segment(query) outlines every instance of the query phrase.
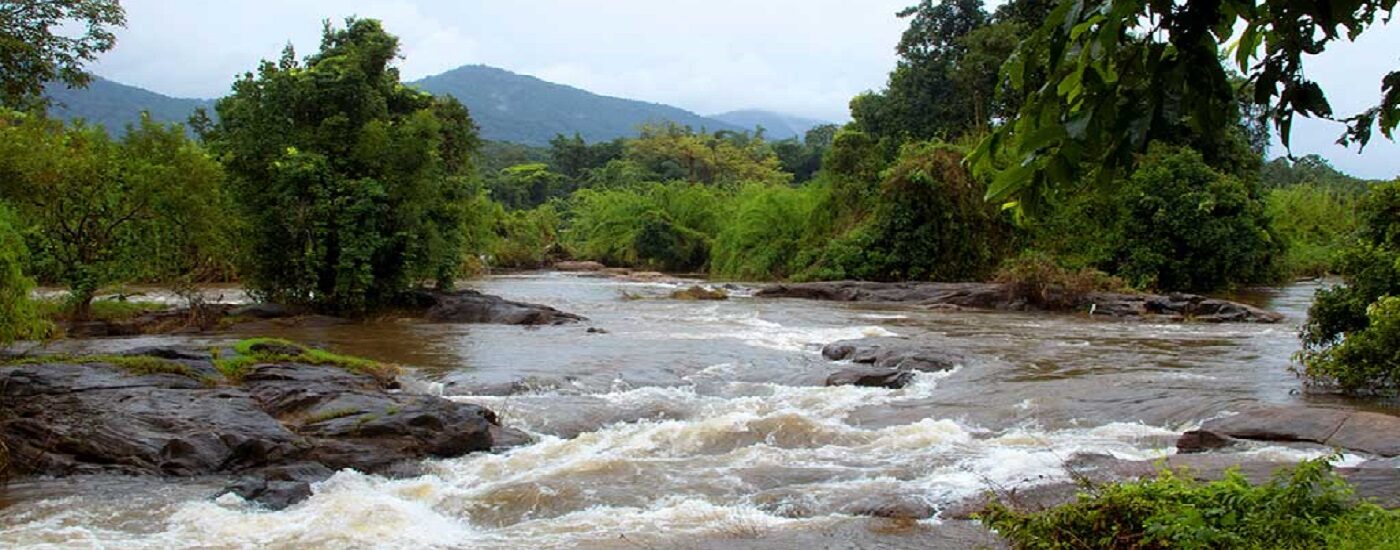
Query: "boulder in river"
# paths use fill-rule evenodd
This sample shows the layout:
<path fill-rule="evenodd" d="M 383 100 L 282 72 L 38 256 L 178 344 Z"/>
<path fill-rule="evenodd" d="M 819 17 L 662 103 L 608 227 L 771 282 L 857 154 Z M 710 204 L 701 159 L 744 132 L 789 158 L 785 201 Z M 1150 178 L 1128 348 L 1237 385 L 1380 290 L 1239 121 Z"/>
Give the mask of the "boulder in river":
<path fill-rule="evenodd" d="M 1300 442 L 1308 442 L 1386 457 L 1400 456 L 1400 417 L 1371 412 L 1305 407 L 1272 407 L 1251 410 L 1235 415 L 1208 421 L 1199 429 L 1185 433 L 1177 443 L 1178 450 L 1186 454 L 1227 446 L 1241 440 Z"/>
<path fill-rule="evenodd" d="M 9 451 L 11 467 L 20 475 L 63 475 L 107 473 L 173 476 L 242 475 L 234 490 L 270 506 L 283 506 L 310 493 L 305 485 L 325 477 L 334 469 L 351 468 L 367 472 L 391 472 L 400 463 L 432 457 L 453 457 L 497 447 L 492 433 L 504 433 L 512 443 L 527 442 L 518 434 L 500 430 L 493 412 L 479 406 L 390 390 L 395 384 L 380 373 L 359 370 L 363 363 L 329 364 L 322 355 L 317 361 L 285 354 L 216 360 L 206 352 L 148 349 L 143 355 L 35 358 L 0 366 L 0 440 Z"/>
<path fill-rule="evenodd" d="M 601 263 L 594 261 L 561 261 L 553 264 L 552 268 L 557 271 L 574 272 L 592 272 L 603 271 L 607 267 Z"/>
<path fill-rule="evenodd" d="M 436 323 L 487 323 L 517 325 L 560 325 L 583 321 L 584 317 L 547 306 L 513 301 L 471 290 L 464 289 L 453 291 L 424 290 L 415 292 L 413 299 L 417 306 L 424 308 L 423 318 Z"/>
<path fill-rule="evenodd" d="M 849 385 L 895 389 L 903 388 L 913 381 L 915 372 L 938 372 L 952 369 L 966 360 L 961 355 L 940 349 L 930 344 L 904 338 L 886 337 L 876 337 L 833 342 L 822 349 L 823 357 L 835 361 L 849 360 L 856 365 L 836 371 L 826 379 L 826 386 Z"/>
<path fill-rule="evenodd" d="M 779 298 L 783 297 L 845 302 L 896 303 L 933 309 L 952 307 L 987 310 L 1037 311 L 1038 307 L 1018 296 L 1009 285 L 1000 283 L 872 282 L 839 281 L 835 282 L 791 283 L 771 285 L 756 292 L 755 297 Z M 1092 292 L 1072 300 L 1066 300 L 1068 311 L 1077 311 L 1110 318 L 1150 318 L 1207 322 L 1243 322 L 1276 323 L 1283 319 L 1282 315 L 1244 304 L 1189 294 L 1178 293 L 1166 295 L 1100 292 Z"/>
<path fill-rule="evenodd" d="M 701 301 L 721 301 L 729 299 L 729 295 L 725 290 L 721 289 L 708 288 L 700 285 L 694 285 L 687 288 L 675 290 L 671 293 L 671 297 L 678 300 Z"/>

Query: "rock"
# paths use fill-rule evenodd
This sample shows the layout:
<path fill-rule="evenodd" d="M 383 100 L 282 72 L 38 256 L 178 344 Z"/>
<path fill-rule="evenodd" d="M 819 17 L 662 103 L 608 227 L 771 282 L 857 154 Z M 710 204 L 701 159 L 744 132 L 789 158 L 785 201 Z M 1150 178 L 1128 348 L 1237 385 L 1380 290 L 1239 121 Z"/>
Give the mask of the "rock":
<path fill-rule="evenodd" d="M 925 500 L 907 497 L 901 498 L 895 498 L 880 496 L 875 496 L 859 500 L 842 508 L 841 513 L 849 515 L 872 517 L 901 520 L 921 520 L 930 518 L 937 514 L 937 510 Z"/>
<path fill-rule="evenodd" d="M 829 376 L 826 381 L 826 386 L 845 386 L 878 387 L 890 389 L 901 389 L 910 383 L 915 376 L 912 372 L 893 369 L 873 367 L 856 367 L 841 370 Z"/>
<path fill-rule="evenodd" d="M 307 313 L 303 308 L 267 303 L 255 303 L 238 307 L 229 311 L 229 316 L 257 319 L 279 319 L 299 316 Z"/>
<path fill-rule="evenodd" d="M 330 477 L 334 472 L 322 465 L 315 463 L 299 463 L 290 465 L 269 468 L 238 478 L 226 487 L 225 492 L 231 492 L 268 510 L 281 510 L 312 496 L 312 484 L 322 481 Z"/>
<path fill-rule="evenodd" d="M 501 452 L 518 447 L 529 445 L 534 443 L 535 439 L 527 433 L 520 430 L 496 425 L 492 425 L 490 428 L 492 439 L 492 452 Z"/>
<path fill-rule="evenodd" d="M 1253 410 L 1203 423 L 1201 429 L 1184 433 L 1177 445 L 1182 452 L 1193 452 L 1225 446 L 1237 440 L 1308 442 L 1387 457 L 1400 455 L 1400 418 L 1379 413 L 1306 407 L 1273 407 Z"/>
<path fill-rule="evenodd" d="M 706 288 L 702 286 L 696 285 L 688 288 L 676 290 L 671 293 L 671 297 L 678 300 L 705 301 L 718 301 L 727 300 L 729 297 L 728 293 L 723 290 Z"/>
<path fill-rule="evenodd" d="M 578 322 L 586 319 L 581 316 L 561 311 L 548 306 L 516 302 L 470 290 L 461 290 L 449 292 L 422 290 L 414 293 L 412 301 L 424 309 L 424 319 L 439 323 L 487 323 L 517 325 L 558 325 Z"/>
<path fill-rule="evenodd" d="M 823 347 L 823 356 L 834 361 L 849 360 L 854 363 L 865 364 L 880 368 L 908 371 L 935 372 L 948 370 L 966 362 L 966 358 L 959 354 L 942 350 L 929 343 L 922 343 L 916 340 L 891 337 L 876 337 L 838 341 Z"/>
<path fill-rule="evenodd" d="M 784 297 L 846 302 L 901 303 L 931 309 L 952 307 L 988 310 L 1036 310 L 1035 305 L 1017 297 L 1009 286 L 1001 283 L 891 283 L 840 281 L 772 285 L 755 292 L 756 297 L 780 298 Z M 1282 315 L 1243 304 L 1188 294 L 1157 295 L 1095 292 L 1073 299 L 1056 300 L 1071 305 L 1066 309 L 1112 318 L 1160 318 L 1209 322 L 1245 322 L 1276 323 L 1284 319 Z"/>
<path fill-rule="evenodd" d="M 445 458 L 529 442 L 528 435 L 495 426 L 497 416 L 486 408 L 431 396 L 390 391 L 391 382 L 329 366 L 280 363 L 252 366 L 238 385 L 223 378 L 202 352 L 150 347 L 152 356 L 170 358 L 190 368 L 191 376 L 176 374 L 135 375 L 109 364 L 33 364 L 0 367 L 0 440 L 10 451 L 13 465 L 20 475 L 122 474 L 180 476 L 241 475 L 232 488 L 239 495 L 272 508 L 280 508 L 310 495 L 309 484 L 324 478 L 335 469 L 350 468 L 371 473 L 392 474 L 408 462 L 431 457 Z"/>
<path fill-rule="evenodd" d="M 592 334 L 607 334 L 610 332 L 605 329 L 597 327 L 589 327 L 586 332 Z"/>
<path fill-rule="evenodd" d="M 605 270 L 607 266 L 595 261 L 563 261 L 554 263 L 552 267 L 556 271 L 577 272 L 592 272 Z"/>

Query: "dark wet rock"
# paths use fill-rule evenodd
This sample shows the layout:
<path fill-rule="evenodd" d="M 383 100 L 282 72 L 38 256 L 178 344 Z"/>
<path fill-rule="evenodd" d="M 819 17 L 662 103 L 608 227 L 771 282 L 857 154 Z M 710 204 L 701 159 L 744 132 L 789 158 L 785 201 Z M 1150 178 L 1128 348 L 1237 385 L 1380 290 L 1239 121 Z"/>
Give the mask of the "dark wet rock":
<path fill-rule="evenodd" d="M 436 323 L 487 323 L 517 325 L 558 325 L 578 322 L 586 319 L 581 316 L 561 311 L 548 306 L 512 301 L 470 290 L 461 290 L 448 292 L 423 290 L 415 292 L 411 301 L 424 310 L 423 318 Z"/>
<path fill-rule="evenodd" d="M 51 363 L 0 367 L 0 439 L 10 451 L 12 464 L 20 475 L 126 474 L 176 476 L 241 475 L 234 492 L 273 508 L 283 506 L 309 495 L 309 483 L 322 479 L 333 469 L 350 468 L 371 473 L 390 473 L 400 464 L 430 457 L 450 457 L 528 442 L 528 437 L 496 426 L 496 415 L 483 407 L 430 396 L 391 391 L 388 381 L 334 367 L 283 363 L 252 366 L 239 384 L 219 377 L 218 371 L 196 351 L 152 347 L 150 353 L 191 367 L 191 374 L 134 375 L 113 365 Z"/>
<path fill-rule="evenodd" d="M 334 471 L 320 464 L 307 462 L 268 468 L 237 478 L 226 487 L 226 492 L 230 492 L 270 510 L 281 510 L 312 496 L 312 484 L 322 481 L 333 475 Z"/>
<path fill-rule="evenodd" d="M 529 445 L 535 442 L 535 439 L 527 433 L 520 430 L 492 424 L 489 429 L 492 439 L 492 452 L 501 452 L 518 447 Z"/>
<path fill-rule="evenodd" d="M 1017 296 L 1008 285 L 997 283 L 893 283 L 841 281 L 771 285 L 756 292 L 754 296 L 776 298 L 784 297 L 846 302 L 900 303 L 934 309 L 950 307 L 988 310 L 1037 310 L 1037 306 Z M 1247 322 L 1276 323 L 1283 319 L 1282 315 L 1239 303 L 1188 294 L 1153 295 L 1097 292 L 1053 301 L 1068 304 L 1067 310 L 1114 318 L 1160 318 L 1209 322 Z"/>
<path fill-rule="evenodd" d="M 908 385 L 914 378 L 913 372 L 893 369 L 873 367 L 853 367 L 838 371 L 829 376 L 826 381 L 826 386 L 848 386 L 877 387 L 891 389 L 899 389 Z"/>
<path fill-rule="evenodd" d="M 1180 452 L 1189 453 L 1227 446 L 1241 440 L 1291 442 L 1307 442 L 1387 457 L 1400 455 L 1400 417 L 1377 413 L 1306 407 L 1274 407 L 1257 409 L 1206 422 L 1200 429 L 1184 433 L 1177 445 Z"/>
<path fill-rule="evenodd" d="M 610 332 L 605 329 L 596 327 L 589 327 L 586 332 L 592 334 L 607 334 Z"/>
<path fill-rule="evenodd" d="M 967 360 L 962 355 L 940 349 L 931 344 L 909 339 L 889 337 L 878 337 L 839 341 L 825 346 L 822 351 L 824 357 L 833 361 L 848 360 L 854 363 L 865 364 L 880 368 L 908 371 L 937 372 L 951 369 Z"/>

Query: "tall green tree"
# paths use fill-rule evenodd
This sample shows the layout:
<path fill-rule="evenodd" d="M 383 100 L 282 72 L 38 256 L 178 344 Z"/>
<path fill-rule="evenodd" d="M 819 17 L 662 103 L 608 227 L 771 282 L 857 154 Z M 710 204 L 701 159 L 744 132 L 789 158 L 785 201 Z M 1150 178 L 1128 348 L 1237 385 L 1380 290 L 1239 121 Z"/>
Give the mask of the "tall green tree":
<path fill-rule="evenodd" d="M 84 65 L 112 48 L 117 40 L 113 29 L 126 25 L 124 11 L 117 0 L 8 0 L 0 3 L 0 105 L 18 109 L 44 105 L 42 94 L 45 84 L 57 81 L 72 87 L 85 87 L 92 77 L 84 70 Z M 77 34 L 63 31 L 79 29 Z"/>
<path fill-rule="evenodd" d="M 299 61 L 289 47 L 277 62 L 267 61 L 234 83 L 232 94 L 217 102 L 219 121 L 206 138 L 225 163 L 231 176 L 231 190 L 249 227 L 241 274 L 258 298 L 345 313 L 360 313 L 392 303 L 406 290 L 426 279 L 450 288 L 464 258 L 462 226 L 470 213 L 472 154 L 478 146 L 477 131 L 465 107 L 451 97 L 439 98 L 404 86 L 393 63 L 399 56 L 399 41 L 376 20 L 350 18 L 342 29 L 326 24 L 319 52 Z"/>

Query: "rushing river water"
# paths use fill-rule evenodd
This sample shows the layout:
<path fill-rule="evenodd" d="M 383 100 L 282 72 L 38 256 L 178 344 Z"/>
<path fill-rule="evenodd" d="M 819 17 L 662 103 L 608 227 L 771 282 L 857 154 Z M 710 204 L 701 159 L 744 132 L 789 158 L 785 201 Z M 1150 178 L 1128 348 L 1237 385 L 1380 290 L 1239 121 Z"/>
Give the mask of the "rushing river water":
<path fill-rule="evenodd" d="M 1288 360 L 1298 345 L 1295 332 L 1316 286 L 1302 283 L 1263 295 L 1263 305 L 1289 315 L 1278 325 L 1155 324 L 1039 314 L 949 312 L 737 296 L 726 302 L 684 302 L 664 298 L 674 285 L 633 283 L 556 274 L 496 277 L 475 286 L 489 293 L 553 306 L 590 317 L 582 325 L 533 328 L 400 322 L 281 330 L 277 335 L 415 367 L 424 389 L 497 410 L 505 424 L 533 433 L 540 442 L 505 453 L 428 462 L 421 478 L 388 479 L 346 471 L 319 485 L 311 500 L 281 512 L 260 512 L 235 497 L 209 498 L 221 482 L 106 478 L 15 484 L 0 500 L 0 547 L 215 548 L 233 547 L 690 548 L 900 548 L 961 547 L 981 540 L 975 530 L 934 519 L 911 524 L 852 516 L 852 510 L 888 502 L 917 502 L 939 507 L 987 490 L 1063 478 L 1063 460 L 1078 451 L 1145 460 L 1169 453 L 1176 433 L 1207 418 L 1254 404 L 1298 402 Z M 826 376 L 842 366 L 821 357 L 820 346 L 840 339 L 894 335 L 929 341 L 969 357 L 965 364 L 947 373 L 920 374 L 902 390 L 821 386 Z M 89 350 L 160 344 L 208 343 L 219 338 L 160 337 L 81 342 Z M 1260 446 L 1241 453 L 1298 457 L 1305 451 Z"/>

